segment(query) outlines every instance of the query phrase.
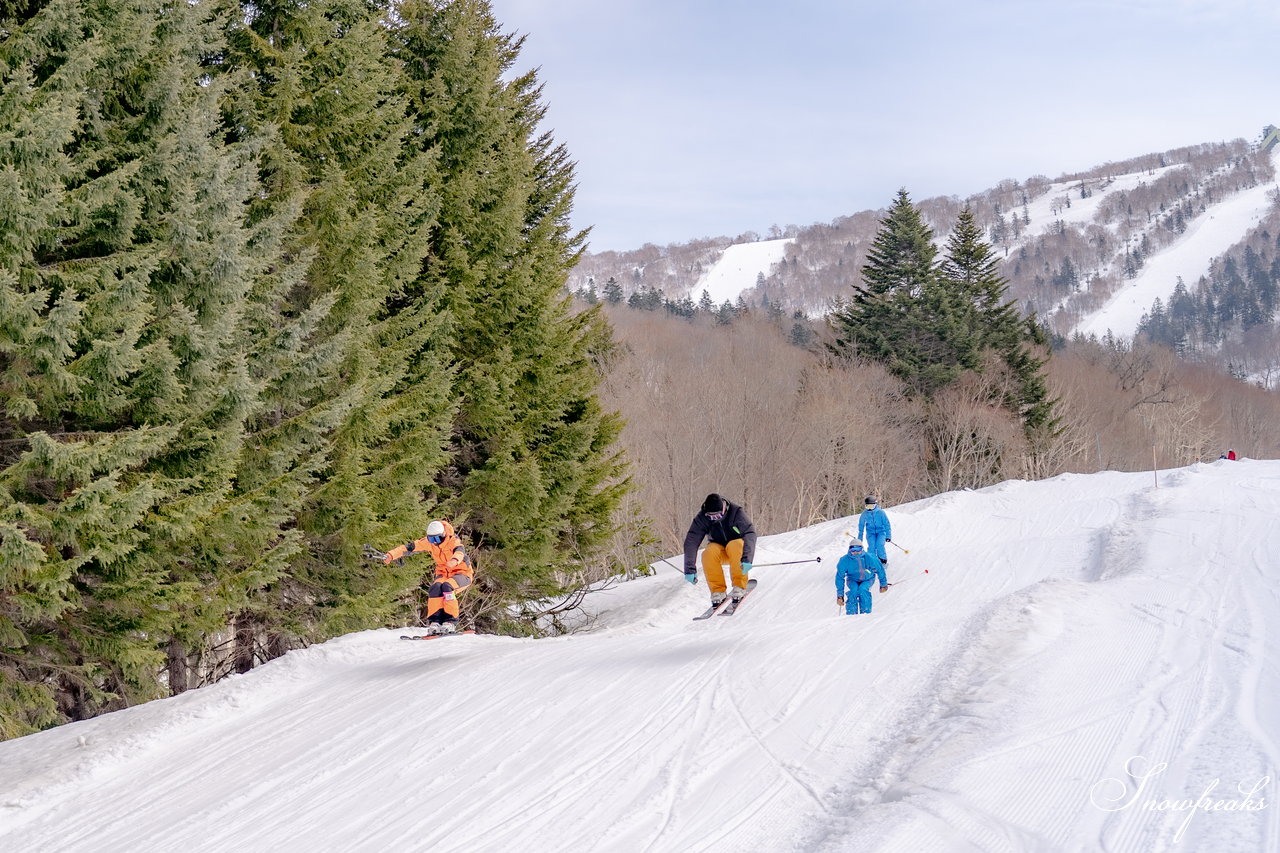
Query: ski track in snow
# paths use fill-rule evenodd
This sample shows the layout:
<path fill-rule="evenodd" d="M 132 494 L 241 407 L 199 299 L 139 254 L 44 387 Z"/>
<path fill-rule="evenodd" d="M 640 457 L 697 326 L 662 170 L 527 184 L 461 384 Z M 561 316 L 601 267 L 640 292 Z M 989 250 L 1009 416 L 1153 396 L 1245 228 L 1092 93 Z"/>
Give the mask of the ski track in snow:
<path fill-rule="evenodd" d="M 1280 818 L 1269 786 L 1257 811 L 1201 812 L 1143 809 L 1143 801 L 1196 799 L 1217 778 L 1219 799 L 1276 772 L 1280 759 L 1280 592 L 1280 461 L 1209 463 L 1158 473 L 1080 475 L 945 494 L 888 510 L 904 553 L 890 549 L 891 588 L 865 617 L 838 614 L 832 577 L 856 517 L 760 539 L 759 563 L 821 556 L 821 563 L 757 568 L 760 587 L 736 615 L 692 622 L 707 596 L 658 562 L 656 575 L 588 597 L 599 618 L 593 631 L 545 640 L 466 635 L 427 643 L 401 643 L 401 629 L 361 632 L 316 646 L 201 690 L 0 744 L 0 849 L 8 851 L 366 851 L 840 851 L 1227 851 L 1280 850 Z M 1161 766 L 1140 796 L 1125 769 Z"/>

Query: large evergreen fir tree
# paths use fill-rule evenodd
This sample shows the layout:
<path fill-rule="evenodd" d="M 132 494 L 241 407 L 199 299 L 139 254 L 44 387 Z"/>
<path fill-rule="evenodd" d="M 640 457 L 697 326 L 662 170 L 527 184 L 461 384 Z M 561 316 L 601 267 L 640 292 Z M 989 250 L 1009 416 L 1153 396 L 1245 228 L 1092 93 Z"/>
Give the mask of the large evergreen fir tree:
<path fill-rule="evenodd" d="M 362 562 L 359 544 L 416 538 L 431 515 L 451 516 L 474 546 L 485 604 L 503 605 L 573 587 L 608 531 L 627 481 L 613 442 L 621 425 L 596 402 L 597 366 L 612 339 L 599 311 L 573 313 L 561 287 L 585 240 L 568 226 L 574 171 L 564 147 L 537 131 L 544 110 L 533 74 L 506 79 L 520 45 L 500 33 L 486 3 L 469 0 L 385 6 L 360 0 L 277 2 L 137 0 L 109 4 L 55 0 L 0 9 L 0 404 L 0 739 L 214 679 L 227 670 L 219 647 L 234 643 L 238 670 L 313 638 L 411 618 L 414 586 L 430 565 Z"/>
<path fill-rule="evenodd" d="M 1018 415 L 1028 433 L 1052 427 L 1055 422 L 1043 372 L 1048 343 L 1046 335 L 1033 317 L 1023 318 L 1012 301 L 1007 300 L 1007 282 L 998 272 L 999 260 L 977 224 L 970 208 L 966 207 L 959 215 L 948 240 L 940 274 L 950 290 L 950 301 L 956 311 L 950 324 L 957 341 L 957 349 L 965 352 L 964 366 L 976 369 L 983 364 L 982 353 L 987 350 L 993 351 L 1014 376 L 1016 391 L 999 401 L 1005 408 Z"/>
<path fill-rule="evenodd" d="M 1018 416 L 1029 435 L 1054 428 L 1055 421 L 1042 370 L 1048 340 L 1033 318 L 1021 318 L 1012 302 L 1006 301 L 1007 283 L 998 273 L 998 260 L 968 208 L 961 212 L 948 239 L 944 256 L 939 260 L 931 230 L 924 223 L 905 190 L 900 190 L 876 235 L 853 298 L 832 316 L 836 337 L 831 349 L 838 354 L 881 362 L 905 384 L 908 393 L 927 400 L 969 371 L 983 372 L 991 354 L 1013 374 L 1013 390 L 996 402 Z"/>
<path fill-rule="evenodd" d="M 972 366 L 972 351 L 956 327 L 962 307 L 941 279 L 932 230 L 925 225 L 905 189 L 900 190 L 882 222 L 861 272 L 861 284 L 854 285 L 854 297 L 832 316 L 836 334 L 833 351 L 845 357 L 856 356 L 883 364 L 904 383 L 909 393 L 926 398 L 956 378 L 961 369 Z"/>
<path fill-rule="evenodd" d="M 423 144 L 438 156 L 443 199 L 427 265 L 411 292 L 425 297 L 440 293 L 454 320 L 449 341 L 459 372 L 451 464 L 438 481 L 438 496 L 480 548 L 480 586 L 503 600 L 552 594 L 575 582 L 575 567 L 590 558 L 621 498 L 623 469 L 611 445 L 620 428 L 619 419 L 601 410 L 593 392 L 598 379 L 590 347 L 609 338 L 597 309 L 575 316 L 561 290 L 568 271 L 580 254 L 585 236 L 568 228 L 568 215 L 573 193 L 572 166 L 564 149 L 536 130 L 544 111 L 534 73 L 505 79 L 519 52 L 519 41 L 500 33 L 486 1 L 412 0 L 401 5 L 400 55 L 407 72 L 410 104 L 424 133 Z"/>
<path fill-rule="evenodd" d="M 411 142 L 415 127 L 406 111 L 398 63 L 389 60 L 389 30 L 382 8 L 360 0 L 322 0 L 313 4 L 260 2 L 232 34 L 232 63 L 253 70 L 253 91 L 238 107 L 235 125 L 279 129 L 263 156 L 265 194 L 255 212 L 266 219 L 290 208 L 298 211 L 269 285 L 272 307 L 260 332 L 273 341 L 274 359 L 264 374 L 263 408 L 253 423 L 255 452 L 246 458 L 245 482 L 269 483 L 302 462 L 310 468 L 309 486 L 294 505 L 300 546 L 282 576 L 238 616 L 241 668 L 252 664 L 250 643 L 268 639 L 267 656 L 279 653 L 297 638 L 316 638 L 393 617 L 412 618 L 412 609 L 399 600 L 425 567 L 371 563 L 360 556 L 360 545 L 422 525 L 422 493 L 447 459 L 443 447 L 450 421 L 448 353 L 438 340 L 447 319 L 430 293 L 406 305 L 401 294 L 422 268 L 438 203 L 431 155 Z"/>
<path fill-rule="evenodd" d="M 242 212 L 258 192 L 253 140 L 226 140 L 218 106 L 231 83 L 210 61 L 232 10 L 218 3 L 134 2 L 98 5 L 56 0 L 24 20 L 5 20 L 8 37 L 0 48 L 4 245 L 0 252 L 0 393 L 6 405 L 0 423 L 0 530 L 5 556 L 0 577 L 0 703 L 18 706 L 16 715 L 4 714 L 7 735 L 60 718 L 77 718 L 158 694 L 167 641 L 197 612 L 221 614 L 245 598 L 243 545 L 279 538 L 279 515 L 250 513 L 227 518 L 246 427 L 255 402 L 252 353 L 244 328 L 254 283 L 272 246 L 270 231 L 250 228 Z"/>

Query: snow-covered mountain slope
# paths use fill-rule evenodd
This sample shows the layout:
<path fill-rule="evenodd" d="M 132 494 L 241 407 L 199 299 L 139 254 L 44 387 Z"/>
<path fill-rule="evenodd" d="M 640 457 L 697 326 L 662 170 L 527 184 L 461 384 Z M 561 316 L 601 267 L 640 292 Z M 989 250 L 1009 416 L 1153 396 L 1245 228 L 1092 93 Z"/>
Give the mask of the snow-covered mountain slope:
<path fill-rule="evenodd" d="M 1276 184 L 1268 183 L 1242 190 L 1217 202 L 1189 222 L 1180 239 L 1150 256 L 1133 279 L 1127 282 L 1099 309 L 1078 322 L 1073 332 L 1101 337 L 1109 331 L 1117 337 L 1131 337 L 1136 331 L 1143 315 L 1150 311 L 1156 297 L 1167 305 L 1180 277 L 1188 289 L 1193 289 L 1197 281 L 1209 272 L 1211 262 L 1238 242 L 1257 225 L 1274 203 Z M 1272 152 L 1272 160 L 1280 172 L 1280 147 Z"/>
<path fill-rule="evenodd" d="M 726 302 L 734 303 L 741 292 L 755 286 L 759 275 L 769 275 L 773 267 L 784 258 L 787 245 L 793 241 L 788 238 L 735 244 L 727 247 L 717 261 L 698 281 L 692 289 L 691 298 L 697 303 L 705 291 L 715 306 L 719 306 Z"/>
<path fill-rule="evenodd" d="M 1192 293 L 1215 260 L 1250 238 L 1264 218 L 1275 214 L 1279 187 L 1273 176 L 1280 161 L 1280 147 L 1266 155 L 1242 140 L 1183 148 L 1100 166 L 1051 182 L 1038 175 L 1020 185 L 1013 180 L 965 199 L 1004 261 L 1000 273 L 1009 281 L 1009 295 L 1023 310 L 1036 313 L 1055 333 L 1069 337 L 1076 333 L 1131 337 L 1157 297 L 1167 304 L 1180 278 Z M 717 305 L 734 300 L 764 274 L 766 290 L 751 294 L 749 301 L 768 297 L 772 305 L 820 317 L 851 292 L 881 223 L 874 211 L 865 211 L 796 230 L 789 239 L 718 245 L 705 239 L 683 244 L 585 256 L 567 282 L 574 292 L 600 294 L 603 282 L 615 281 L 626 295 L 644 288 L 660 290 L 667 299 L 699 298 L 705 289 Z M 917 202 L 940 250 L 944 250 L 962 201 L 956 197 L 938 197 Z M 779 265 L 783 254 L 793 262 Z"/>
<path fill-rule="evenodd" d="M 343 636 L 202 690 L 0 744 L 0 849 L 18 851 L 503 851 L 1131 851 L 1184 850 L 1249 853 L 1280 849 L 1280 808 L 1273 803 L 1280 745 L 1280 463 L 1244 460 L 1145 474 L 1063 475 L 1045 482 L 1013 482 L 888 508 L 899 550 L 890 547 L 890 588 L 868 616 L 844 616 L 835 609 L 834 567 L 854 518 L 761 538 L 757 563 L 821 557 L 821 562 L 756 568 L 761 586 L 736 616 L 692 623 L 707 595 L 661 563 L 659 574 L 592 596 L 598 622 L 591 631 L 548 640 L 472 636 L 406 644 L 388 629 Z"/>
<path fill-rule="evenodd" d="M 1026 211 L 1028 222 L 1026 234 L 1033 237 L 1047 233 L 1058 227 L 1058 223 L 1080 226 L 1093 223 L 1108 196 L 1137 189 L 1145 183 L 1152 182 L 1179 166 L 1167 166 L 1084 181 L 1078 180 L 1061 181 L 1050 184 L 1048 189 L 1027 204 Z M 1091 194 L 1083 198 L 1078 196 L 1076 188 L 1083 184 L 1089 188 Z"/>

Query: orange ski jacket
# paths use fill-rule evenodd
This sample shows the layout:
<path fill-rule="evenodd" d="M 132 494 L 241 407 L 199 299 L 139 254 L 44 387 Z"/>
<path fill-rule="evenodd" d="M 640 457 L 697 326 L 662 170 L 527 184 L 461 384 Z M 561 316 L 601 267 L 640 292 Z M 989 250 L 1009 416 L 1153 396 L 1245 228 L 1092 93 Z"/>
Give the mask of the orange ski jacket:
<path fill-rule="evenodd" d="M 435 562 L 435 580 L 446 580 L 460 574 L 470 579 L 474 579 L 474 571 L 467 556 L 463 545 L 449 521 L 442 521 L 445 531 L 444 539 L 439 545 L 433 544 L 425 537 L 394 548 L 387 552 L 384 562 L 389 562 L 409 554 L 430 553 Z"/>

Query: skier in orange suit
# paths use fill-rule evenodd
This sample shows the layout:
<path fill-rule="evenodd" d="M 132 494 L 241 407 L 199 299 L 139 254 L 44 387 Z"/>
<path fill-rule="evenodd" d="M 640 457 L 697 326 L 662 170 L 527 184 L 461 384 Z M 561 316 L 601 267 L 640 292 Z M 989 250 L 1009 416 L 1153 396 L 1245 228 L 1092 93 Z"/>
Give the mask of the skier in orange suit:
<path fill-rule="evenodd" d="M 428 552 L 435 561 L 434 578 L 429 587 L 425 619 L 427 634 L 446 634 L 456 632 L 459 615 L 458 593 L 474 581 L 474 572 L 461 541 L 449 521 L 434 520 L 428 525 L 425 537 L 391 549 L 382 560 L 387 563 L 411 554 Z"/>

